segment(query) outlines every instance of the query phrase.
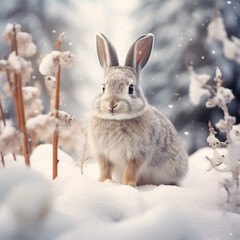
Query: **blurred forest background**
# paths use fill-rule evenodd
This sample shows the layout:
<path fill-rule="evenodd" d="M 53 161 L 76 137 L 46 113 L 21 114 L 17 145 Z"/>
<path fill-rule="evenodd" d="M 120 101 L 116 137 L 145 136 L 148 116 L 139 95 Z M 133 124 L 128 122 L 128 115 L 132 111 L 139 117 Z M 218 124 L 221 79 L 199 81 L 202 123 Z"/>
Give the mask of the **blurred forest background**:
<path fill-rule="evenodd" d="M 63 46 L 63 50 L 70 50 L 75 56 L 74 66 L 68 71 L 62 71 L 61 91 L 63 96 L 63 102 L 61 109 L 79 118 L 84 118 L 90 107 L 94 96 L 101 91 L 101 86 L 103 79 L 103 73 L 97 59 L 95 43 L 95 32 L 103 32 L 115 46 L 119 55 L 120 63 L 124 63 L 126 54 L 132 42 L 144 33 L 151 32 L 155 35 L 155 43 L 152 55 L 148 64 L 143 71 L 142 78 L 142 86 L 149 102 L 154 105 L 170 118 L 182 137 L 190 154 L 199 148 L 206 145 L 206 138 L 208 134 L 208 120 L 216 122 L 222 117 L 220 109 L 208 109 L 202 104 L 196 107 L 190 103 L 188 98 L 189 74 L 186 67 L 191 64 L 198 73 L 205 73 L 213 75 L 215 66 L 219 66 L 222 71 L 225 81 L 224 86 L 232 89 L 236 98 L 231 104 L 229 109 L 232 116 L 236 116 L 238 124 L 240 120 L 239 112 L 240 80 L 240 65 L 233 61 L 226 59 L 223 53 L 221 43 L 214 41 L 211 44 L 207 43 L 207 27 L 214 15 L 213 2 L 209 0 L 121 0 L 115 1 L 101 0 L 1 0 L 0 17 L 0 31 L 2 32 L 7 23 L 18 23 L 22 25 L 22 30 L 32 34 L 34 43 L 38 46 L 38 53 L 33 59 L 34 72 L 29 86 L 38 80 L 43 83 L 43 78 L 38 70 L 38 63 L 41 56 L 55 49 L 50 42 L 55 41 L 60 32 L 67 32 L 68 40 Z M 228 35 L 240 37 L 240 1 L 218 0 L 218 8 L 222 14 Z M 8 109 L 6 117 L 13 117 L 13 107 L 11 102 L 6 99 L 4 103 L 4 109 Z M 0 40 L 0 55 L 9 54 L 10 50 L 7 45 Z M 47 107 L 47 96 L 43 87 L 42 96 Z M 4 80 L 0 79 L 1 87 L 1 93 Z"/>

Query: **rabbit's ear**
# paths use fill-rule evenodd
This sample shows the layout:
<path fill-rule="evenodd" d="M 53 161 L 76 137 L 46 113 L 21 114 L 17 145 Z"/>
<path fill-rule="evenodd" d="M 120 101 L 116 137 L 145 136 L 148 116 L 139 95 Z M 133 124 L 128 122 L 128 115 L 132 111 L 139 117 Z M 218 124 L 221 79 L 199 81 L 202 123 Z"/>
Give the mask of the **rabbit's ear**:
<path fill-rule="evenodd" d="M 97 33 L 96 38 L 97 52 L 99 60 L 100 63 L 103 69 L 105 70 L 113 66 L 119 66 L 119 64 L 117 54 L 115 49 L 108 39 L 102 34 L 101 33 Z"/>
<path fill-rule="evenodd" d="M 141 69 L 143 69 L 147 62 L 150 56 L 152 49 L 154 39 L 154 35 L 150 33 L 146 34 L 137 39 L 132 45 L 128 53 L 126 58 L 125 65 L 126 66 L 133 68 L 136 72 L 137 74 L 139 73 Z"/>

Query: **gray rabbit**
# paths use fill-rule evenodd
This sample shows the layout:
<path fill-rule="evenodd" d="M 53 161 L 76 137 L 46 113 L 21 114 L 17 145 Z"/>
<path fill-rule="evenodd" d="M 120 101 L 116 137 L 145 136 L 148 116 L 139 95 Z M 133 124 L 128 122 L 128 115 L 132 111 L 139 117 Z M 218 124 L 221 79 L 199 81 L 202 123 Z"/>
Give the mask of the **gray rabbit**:
<path fill-rule="evenodd" d="M 102 93 L 97 96 L 93 103 L 88 130 L 89 145 L 94 157 L 98 160 L 100 168 L 100 176 L 99 181 L 104 181 L 107 179 L 113 179 L 118 182 L 132 186 L 148 184 L 160 185 L 161 184 L 174 184 L 178 185 L 187 172 L 188 168 L 188 156 L 178 135 L 175 129 L 169 120 L 159 111 L 154 107 L 148 104 L 140 86 L 140 73 L 146 64 L 150 56 L 152 49 L 154 37 L 151 33 L 142 36 L 135 41 L 131 47 L 126 57 L 125 66 L 119 66 L 118 59 L 115 49 L 106 37 L 101 34 L 97 34 L 96 40 L 98 57 L 101 65 L 104 71 L 104 81 Z"/>

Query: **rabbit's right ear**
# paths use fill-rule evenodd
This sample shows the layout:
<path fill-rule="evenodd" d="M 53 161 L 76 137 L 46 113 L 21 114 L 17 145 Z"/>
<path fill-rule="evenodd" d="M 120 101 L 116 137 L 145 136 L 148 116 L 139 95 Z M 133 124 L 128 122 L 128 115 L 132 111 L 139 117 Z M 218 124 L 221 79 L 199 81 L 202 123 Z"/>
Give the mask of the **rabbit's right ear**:
<path fill-rule="evenodd" d="M 152 50 L 154 38 L 153 34 L 149 33 L 147 34 L 146 34 L 137 39 L 132 45 L 128 53 L 126 58 L 125 65 L 126 66 L 133 68 L 137 74 L 143 69 L 147 62 L 150 56 Z"/>
<path fill-rule="evenodd" d="M 117 54 L 115 49 L 108 39 L 102 34 L 101 33 L 97 33 L 96 38 L 97 52 L 100 64 L 104 70 L 104 71 L 108 69 L 113 66 L 119 66 L 119 64 Z"/>

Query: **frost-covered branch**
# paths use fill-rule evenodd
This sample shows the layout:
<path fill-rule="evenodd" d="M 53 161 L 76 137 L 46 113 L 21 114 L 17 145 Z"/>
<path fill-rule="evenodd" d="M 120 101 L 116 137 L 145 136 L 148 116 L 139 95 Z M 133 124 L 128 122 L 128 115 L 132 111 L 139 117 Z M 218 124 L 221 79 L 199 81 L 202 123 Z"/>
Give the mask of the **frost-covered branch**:
<path fill-rule="evenodd" d="M 189 68 L 191 80 L 189 90 L 190 88 L 189 95 L 190 99 L 193 103 L 198 104 L 203 96 L 209 95 L 210 97 L 205 104 L 207 108 L 219 107 L 223 112 L 223 119 L 220 119 L 216 124 L 216 126 L 221 132 L 226 133 L 226 142 L 221 142 L 216 136 L 216 132 L 212 126 L 212 125 L 209 121 L 209 135 L 207 139 L 209 146 L 213 148 L 213 153 L 212 157 L 205 157 L 210 162 L 210 166 L 208 170 L 214 169 L 220 172 L 229 172 L 232 174 L 232 178 L 229 182 L 229 184 L 223 184 L 224 189 L 228 192 L 229 198 L 229 203 L 233 204 L 229 207 L 233 208 L 233 209 L 237 207 L 236 202 L 240 200 L 238 199 L 239 193 L 239 182 L 240 160 L 240 125 L 234 125 L 236 121 L 236 117 L 230 116 L 228 109 L 228 104 L 235 98 L 231 90 L 223 87 L 222 73 L 217 66 L 215 76 L 212 82 L 206 77 L 199 78 L 192 68 Z M 227 154 L 225 155 L 220 154 L 218 148 L 221 147 L 227 148 Z M 217 167 L 224 163 L 226 166 L 225 170 Z M 196 97 L 192 92 L 204 93 L 205 94 L 200 94 Z"/>
<path fill-rule="evenodd" d="M 218 3 L 214 4 L 214 17 L 207 27 L 208 38 L 207 41 L 210 42 L 214 40 L 220 41 L 223 45 L 223 51 L 226 58 L 236 61 L 238 63 L 240 63 L 240 39 L 234 36 L 233 36 L 229 39 L 227 36 L 227 32 L 224 23 L 224 21 L 221 14 L 217 8 L 217 4 Z"/>

